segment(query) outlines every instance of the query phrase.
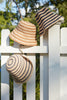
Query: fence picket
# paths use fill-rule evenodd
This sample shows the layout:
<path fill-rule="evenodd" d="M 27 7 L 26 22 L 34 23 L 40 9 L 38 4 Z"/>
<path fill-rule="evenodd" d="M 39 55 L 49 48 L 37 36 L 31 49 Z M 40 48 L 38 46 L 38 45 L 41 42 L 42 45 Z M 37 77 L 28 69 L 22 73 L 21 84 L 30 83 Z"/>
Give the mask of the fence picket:
<path fill-rule="evenodd" d="M 22 84 L 18 84 L 14 82 L 14 98 L 13 96 L 14 100 L 22 100 Z M 15 42 L 14 41 L 14 46 L 15 48 L 19 48 L 19 44 Z"/>
<path fill-rule="evenodd" d="M 63 55 L 60 57 L 60 68 L 61 66 L 60 73 L 60 100 L 67 100 L 67 56 Z"/>
<path fill-rule="evenodd" d="M 48 36 L 48 40 L 49 50 L 48 56 L 49 54 L 49 100 L 60 100 L 60 44 L 59 46 L 60 42 L 59 39 L 60 29 L 60 25 L 55 25 L 50 28 L 48 34 L 49 32 Z"/>
<path fill-rule="evenodd" d="M 60 73 L 60 100 L 67 100 L 67 51 L 66 49 L 66 53 L 62 55 L 60 55 L 60 68 L 61 66 Z M 61 47 L 67 47 L 67 27 L 65 27 L 61 29 Z"/>
<path fill-rule="evenodd" d="M 40 54 L 40 100 L 44 100 L 43 97 L 43 65 L 44 67 L 43 62 L 43 56 L 44 55 Z M 40 39 L 40 45 L 42 48 L 43 44 L 43 36 L 41 36 Z"/>
<path fill-rule="evenodd" d="M 61 46 L 67 46 L 67 27 L 65 27 L 61 29 Z"/>
<path fill-rule="evenodd" d="M 40 100 L 48 100 L 48 55 L 46 54 L 40 54 Z M 40 45 L 41 47 L 46 46 L 47 46 L 47 41 L 48 43 L 47 38 L 48 37 L 42 36 L 40 38 Z"/>
<path fill-rule="evenodd" d="M 42 100 L 49 100 L 49 74 L 48 61 L 48 55 L 46 54 L 44 55 L 43 56 L 43 92 L 44 96 L 43 94 L 44 98 L 43 96 L 44 99 Z"/>
<path fill-rule="evenodd" d="M 22 84 L 18 84 L 14 82 L 14 100 L 22 100 Z"/>
<path fill-rule="evenodd" d="M 1 100 L 9 100 L 9 75 L 6 69 L 6 64 L 7 60 L 9 57 L 9 55 L 1 54 Z M 1 45 L 5 47 L 6 49 L 6 46 L 9 46 L 9 39 L 8 34 L 9 36 L 10 31 L 6 29 L 4 29 L 3 31 L 2 29 L 1 36 Z"/>
<path fill-rule="evenodd" d="M 43 55 L 40 55 L 40 100 L 44 100 L 43 97 Z"/>
<path fill-rule="evenodd" d="M 35 54 L 29 54 L 27 55 L 28 57 L 32 62 L 34 69 L 32 76 L 27 83 L 27 91 L 26 100 L 35 100 L 35 84 L 36 86 L 35 80 L 36 76 L 35 78 L 36 65 L 36 58 Z"/>

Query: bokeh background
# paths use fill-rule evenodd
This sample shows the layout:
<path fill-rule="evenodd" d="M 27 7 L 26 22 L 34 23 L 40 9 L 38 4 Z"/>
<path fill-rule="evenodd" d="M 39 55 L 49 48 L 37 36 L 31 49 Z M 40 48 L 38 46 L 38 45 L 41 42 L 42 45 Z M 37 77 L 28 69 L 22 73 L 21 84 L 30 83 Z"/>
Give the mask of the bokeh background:
<path fill-rule="evenodd" d="M 62 26 L 60 27 L 67 27 L 67 0 L 0 0 L 0 45 L 1 43 L 1 30 L 4 29 L 9 29 L 11 31 L 15 28 L 20 20 L 22 20 L 23 17 L 23 20 L 28 21 L 36 25 L 37 30 L 36 35 L 37 33 L 37 39 L 38 45 L 40 45 L 39 30 L 38 26 L 36 22 L 35 16 L 37 11 L 43 7 L 49 7 L 49 9 L 50 9 L 56 13 L 60 14 L 60 15 L 64 16 L 64 23 L 60 25 Z M 36 66 L 37 64 L 36 71 L 36 100 L 40 100 L 40 65 L 39 58 L 39 54 L 36 54 Z M 10 77 L 10 100 L 13 100 L 13 80 L 11 76 Z M 26 84 L 23 84 L 23 100 L 26 100 Z M 10 45 L 12 46 L 14 42 L 11 39 L 10 41 Z M 1 68 L 0 70 L 0 84 L 1 82 Z M 0 96 L 1 98 L 1 94 L 0 92 Z M 1 66 L 1 62 L 0 64 Z"/>

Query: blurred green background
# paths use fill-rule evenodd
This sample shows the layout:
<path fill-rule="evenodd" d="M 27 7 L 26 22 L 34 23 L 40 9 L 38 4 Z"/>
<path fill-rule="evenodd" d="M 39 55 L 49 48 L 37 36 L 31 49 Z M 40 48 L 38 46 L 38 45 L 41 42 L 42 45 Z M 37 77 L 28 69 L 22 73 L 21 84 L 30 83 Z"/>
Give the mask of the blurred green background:
<path fill-rule="evenodd" d="M 36 22 L 35 15 L 37 11 L 41 8 L 45 6 L 45 7 L 49 7 L 50 9 L 63 16 L 64 16 L 64 23 L 60 25 L 62 26 L 60 27 L 67 27 L 67 0 L 0 0 L 0 45 L 1 43 L 1 30 L 4 29 L 9 29 L 11 31 L 15 28 L 20 20 L 22 20 L 22 18 L 23 16 L 23 20 L 28 21 L 36 25 L 37 32 L 36 30 L 36 32 L 38 45 L 40 45 L 39 30 L 38 26 Z M 37 64 L 36 71 L 36 100 L 40 100 L 40 65 L 39 56 L 41 55 L 37 54 L 36 55 L 36 66 Z M 13 81 L 11 75 L 10 78 L 10 100 L 13 100 Z M 23 84 L 23 100 L 26 100 L 26 84 Z M 10 39 L 10 43 L 11 47 L 13 45 L 13 41 L 11 40 Z M 1 77 L 1 73 L 0 72 L 0 77 Z M 19 11 L 20 9 L 21 13 Z M 1 82 L 1 78 L 0 79 Z"/>

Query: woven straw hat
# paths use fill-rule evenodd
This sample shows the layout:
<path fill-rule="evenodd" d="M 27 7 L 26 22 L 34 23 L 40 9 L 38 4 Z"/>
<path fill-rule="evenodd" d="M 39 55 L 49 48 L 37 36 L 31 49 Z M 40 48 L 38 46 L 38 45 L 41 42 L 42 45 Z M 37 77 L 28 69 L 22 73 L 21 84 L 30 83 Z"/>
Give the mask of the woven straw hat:
<path fill-rule="evenodd" d="M 13 30 L 9 36 L 11 39 L 20 44 L 28 46 L 36 46 L 37 45 L 36 36 L 36 26 L 33 24 L 29 22 L 25 21 L 21 20 L 23 21 L 20 21 L 17 27 Z"/>
<path fill-rule="evenodd" d="M 15 82 L 20 83 L 24 83 L 28 81 L 31 76 L 33 71 L 33 67 L 32 63 L 25 55 L 15 54 L 11 56 L 10 56 L 8 60 L 7 59 L 6 68 L 7 70 L 11 75 L 15 81 Z"/>
<path fill-rule="evenodd" d="M 40 36 L 45 34 L 48 29 L 52 26 L 56 24 L 56 23 L 60 21 L 63 22 L 64 21 L 64 17 L 62 17 L 62 16 L 57 14 L 57 13 L 52 12 L 49 8 L 44 7 L 42 8 L 37 12 L 35 18 L 36 16 L 36 20 L 39 26 L 39 32 Z"/>

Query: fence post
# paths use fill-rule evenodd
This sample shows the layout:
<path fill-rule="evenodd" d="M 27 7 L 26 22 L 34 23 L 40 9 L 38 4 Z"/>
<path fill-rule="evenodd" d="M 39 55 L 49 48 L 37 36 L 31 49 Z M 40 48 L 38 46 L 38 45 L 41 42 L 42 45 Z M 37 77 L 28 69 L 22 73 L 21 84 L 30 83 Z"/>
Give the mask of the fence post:
<path fill-rule="evenodd" d="M 49 29 L 48 34 L 48 42 L 49 50 L 48 54 L 49 58 L 49 100 L 60 100 L 60 37 L 59 39 L 60 31 L 60 23 L 58 23 L 56 24 Z"/>
<path fill-rule="evenodd" d="M 40 54 L 40 100 L 48 100 L 48 74 L 49 76 L 48 71 L 48 54 Z M 40 38 L 40 45 L 41 47 L 46 46 L 47 48 L 48 44 L 48 38 L 46 34 L 46 36 L 44 35 L 43 37 L 43 34 Z M 44 50 L 45 52 L 45 49 Z"/>
<path fill-rule="evenodd" d="M 13 82 L 13 87 L 14 93 L 13 91 L 14 97 L 13 95 L 13 100 L 23 100 L 22 88 L 22 84 L 17 84 L 14 80 Z M 16 42 L 14 42 L 14 46 L 15 48 L 19 48 L 19 44 Z"/>
<path fill-rule="evenodd" d="M 27 54 L 28 58 L 32 61 L 33 67 L 34 67 L 32 77 L 28 80 L 26 89 L 27 91 L 26 100 L 35 100 L 36 98 L 36 93 L 35 95 L 36 91 L 35 93 L 36 81 L 36 73 L 35 75 L 36 71 L 36 55 L 34 54 Z"/>
<path fill-rule="evenodd" d="M 7 61 L 7 60 L 9 57 L 9 55 L 3 54 L 1 54 L 1 100 L 9 100 L 9 75 L 6 69 L 6 65 L 5 65 Z M 8 36 L 10 32 L 8 29 L 5 29 L 1 31 L 1 46 L 4 46 L 6 49 L 6 46 L 9 46 L 9 37 Z"/>

